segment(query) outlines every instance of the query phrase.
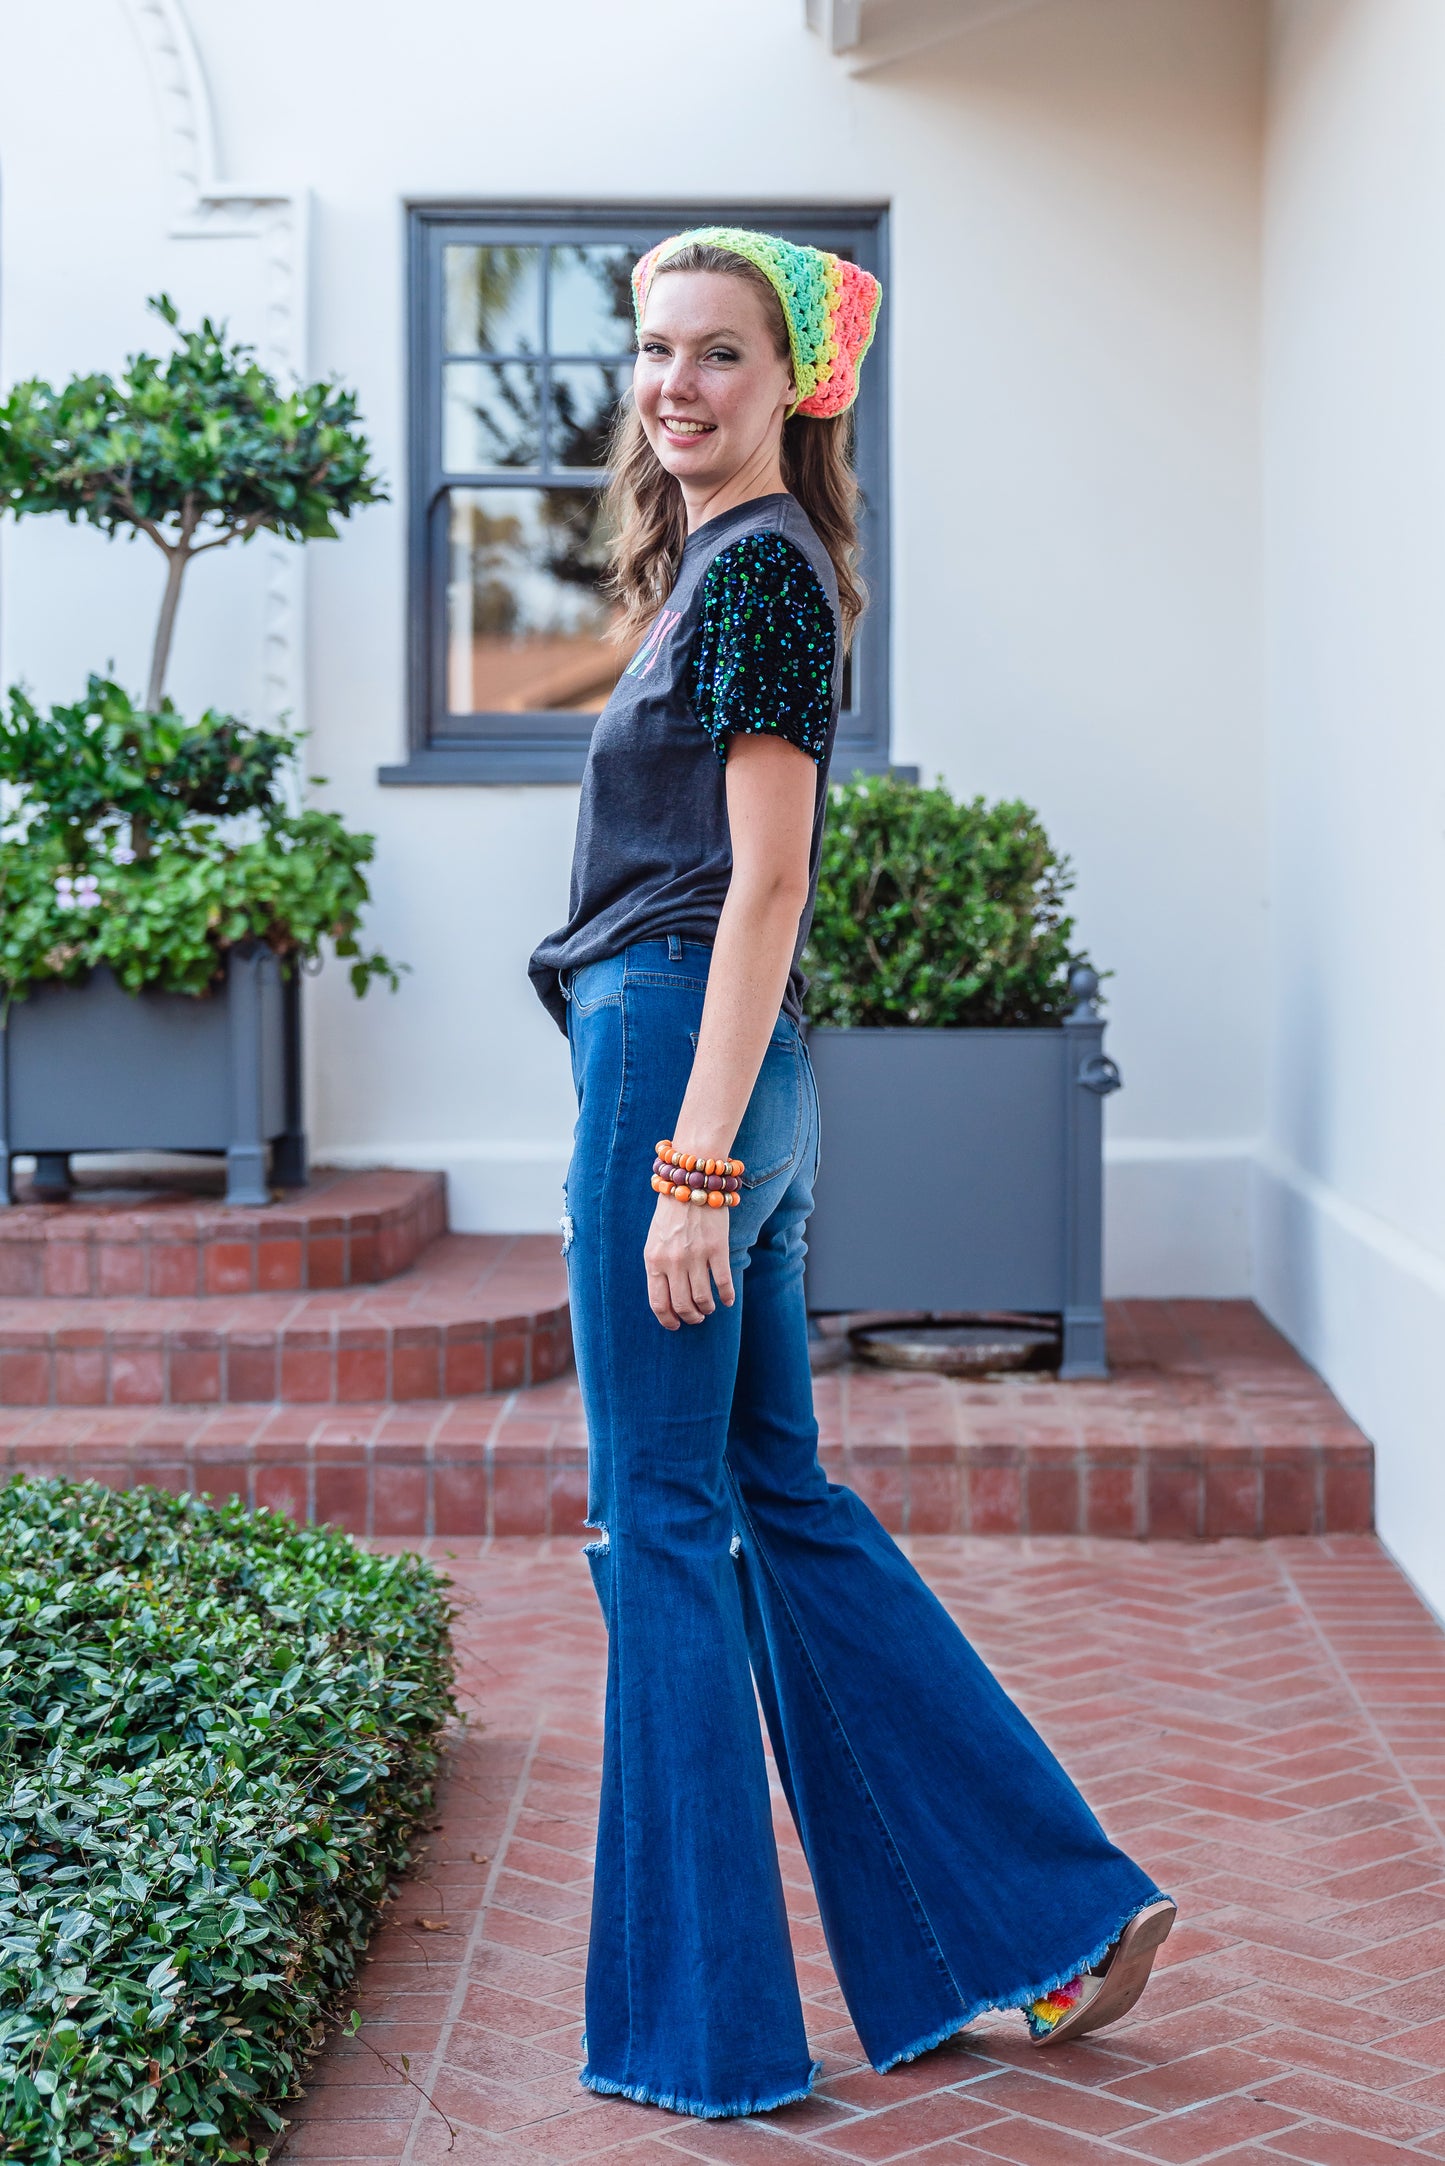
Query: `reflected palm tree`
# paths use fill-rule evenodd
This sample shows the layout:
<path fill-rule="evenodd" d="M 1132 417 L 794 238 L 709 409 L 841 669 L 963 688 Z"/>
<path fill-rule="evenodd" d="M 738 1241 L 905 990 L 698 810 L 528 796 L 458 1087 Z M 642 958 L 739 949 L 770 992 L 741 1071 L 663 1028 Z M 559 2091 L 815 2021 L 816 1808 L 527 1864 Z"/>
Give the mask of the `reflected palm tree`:
<path fill-rule="evenodd" d="M 447 342 L 450 350 L 503 350 L 532 355 L 539 350 L 539 338 L 520 332 L 503 347 L 498 334 L 517 310 L 516 304 L 527 282 L 540 279 L 540 249 L 532 245 L 496 244 L 487 246 L 449 246 L 445 251 L 447 302 Z"/>
<path fill-rule="evenodd" d="M 478 428 L 477 447 L 489 447 L 494 456 L 478 458 L 479 465 L 503 468 L 534 465 L 540 438 L 540 372 L 533 367 L 504 364 L 482 365 L 489 396 L 483 401 L 470 402 L 469 409 Z"/>
<path fill-rule="evenodd" d="M 559 325 L 554 321 L 553 349 L 559 352 L 573 351 L 603 355 L 626 353 L 632 345 L 633 316 L 630 278 L 633 261 L 642 250 L 622 245 L 595 245 L 559 244 L 552 249 L 553 319 L 566 319 Z M 580 338 L 568 336 L 580 318 L 589 326 Z M 579 284 L 596 296 L 580 302 L 575 287 Z"/>
<path fill-rule="evenodd" d="M 456 506 L 465 524 L 453 535 L 469 555 L 475 630 L 495 636 L 527 632 L 602 631 L 610 615 L 599 595 L 591 611 L 557 594 L 554 608 L 546 607 L 535 576 L 559 589 L 594 595 L 608 559 L 600 495 L 594 490 L 558 489 L 534 492 L 467 491 L 464 504 Z"/>
<path fill-rule="evenodd" d="M 628 387 L 630 369 L 627 364 L 588 363 L 555 367 L 552 379 L 552 417 L 551 456 L 554 463 L 566 467 L 605 468 L 614 415 Z"/>
<path fill-rule="evenodd" d="M 602 499 L 596 490 L 557 489 L 546 492 L 540 520 L 544 536 L 544 560 L 546 571 L 563 585 L 595 590 L 607 566 L 608 553 Z M 605 621 L 607 613 L 599 601 L 599 620 Z"/>

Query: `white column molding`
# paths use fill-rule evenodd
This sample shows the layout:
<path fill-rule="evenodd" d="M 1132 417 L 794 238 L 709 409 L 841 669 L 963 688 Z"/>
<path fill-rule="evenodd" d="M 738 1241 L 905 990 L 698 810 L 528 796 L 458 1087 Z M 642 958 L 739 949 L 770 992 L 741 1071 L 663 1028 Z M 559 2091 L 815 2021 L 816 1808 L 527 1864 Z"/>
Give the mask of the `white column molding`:
<path fill-rule="evenodd" d="M 299 185 L 257 185 L 219 178 L 212 104 L 196 42 L 182 0 L 120 0 L 139 42 L 152 82 L 174 202 L 170 233 L 175 240 L 236 240 L 261 249 L 262 322 L 253 341 L 265 366 L 284 380 L 305 375 L 308 307 L 309 190 Z M 286 716 L 290 727 L 304 727 L 304 568 L 302 547 L 265 535 L 256 544 L 266 553 L 262 721 L 273 728 Z"/>

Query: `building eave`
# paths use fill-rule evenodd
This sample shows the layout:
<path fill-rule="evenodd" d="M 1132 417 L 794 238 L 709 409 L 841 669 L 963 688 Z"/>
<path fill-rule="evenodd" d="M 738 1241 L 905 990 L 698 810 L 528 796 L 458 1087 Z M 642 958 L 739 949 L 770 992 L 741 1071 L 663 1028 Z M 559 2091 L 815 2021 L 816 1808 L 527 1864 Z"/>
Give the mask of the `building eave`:
<path fill-rule="evenodd" d="M 1044 4 L 1044 0 L 803 0 L 805 24 L 857 74 L 938 46 L 995 22 Z"/>

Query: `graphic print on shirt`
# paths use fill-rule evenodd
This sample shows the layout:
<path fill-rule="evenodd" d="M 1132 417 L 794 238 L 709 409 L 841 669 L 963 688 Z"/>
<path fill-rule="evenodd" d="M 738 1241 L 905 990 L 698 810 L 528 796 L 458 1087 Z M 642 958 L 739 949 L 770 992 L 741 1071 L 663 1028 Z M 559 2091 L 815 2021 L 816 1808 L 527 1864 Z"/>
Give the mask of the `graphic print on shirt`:
<path fill-rule="evenodd" d="M 666 637 L 681 620 L 681 612 L 664 609 L 660 613 L 624 672 L 628 675 L 648 673 L 656 660 Z"/>

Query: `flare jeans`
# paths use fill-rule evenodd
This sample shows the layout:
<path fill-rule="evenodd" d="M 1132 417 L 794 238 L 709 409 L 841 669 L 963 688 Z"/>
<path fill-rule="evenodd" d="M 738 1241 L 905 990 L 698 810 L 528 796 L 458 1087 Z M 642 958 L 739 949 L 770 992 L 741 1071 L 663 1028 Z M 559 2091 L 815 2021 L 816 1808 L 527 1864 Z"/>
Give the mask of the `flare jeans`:
<path fill-rule="evenodd" d="M 1159 1895 L 1151 1880 L 1111 1843 L 1069 1778 L 861 1499 L 826 1478 L 818 1462 L 803 1284 L 804 1235 L 818 1159 L 818 1104 L 807 1051 L 791 1019 L 779 1016 L 735 1145 L 746 1165 L 741 1206 L 728 1213 L 736 1299 L 698 1324 L 667 1333 L 649 1310 L 642 1251 L 656 1201 L 648 1176 L 656 1140 L 671 1134 L 691 1070 L 711 953 L 707 944 L 669 936 L 578 970 L 567 987 L 569 1036 L 579 1108 L 565 1224 L 573 1325 L 589 1435 L 589 1564 L 609 1634 L 602 1783 L 587 1976 L 584 2085 L 709 2118 L 763 2111 L 805 2095 L 816 2073 L 805 2035 L 773 1832 L 758 1701 L 811 1874 L 836 1975 L 867 2057 L 880 2071 L 929 2049 L 988 2009 L 1021 2007 L 1099 1959 L 1130 1917 Z"/>

